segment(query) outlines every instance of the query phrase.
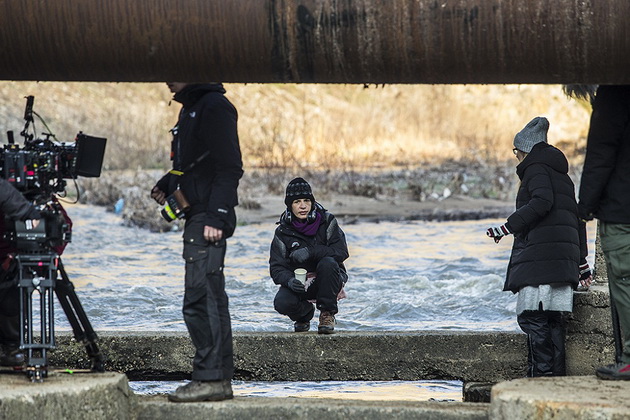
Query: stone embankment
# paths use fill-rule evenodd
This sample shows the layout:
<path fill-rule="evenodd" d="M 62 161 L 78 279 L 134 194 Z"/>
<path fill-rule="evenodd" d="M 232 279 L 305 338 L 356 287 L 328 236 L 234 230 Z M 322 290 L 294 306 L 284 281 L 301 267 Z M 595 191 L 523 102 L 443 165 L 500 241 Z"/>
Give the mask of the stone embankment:
<path fill-rule="evenodd" d="M 630 418 L 630 382 L 610 382 L 596 379 L 593 374 L 595 368 L 613 360 L 614 348 L 611 337 L 607 290 L 604 286 L 595 286 L 589 292 L 575 293 L 575 310 L 567 339 L 568 378 L 521 379 L 525 371 L 526 349 L 525 336 L 519 333 L 371 332 L 341 332 L 332 336 L 320 336 L 315 333 L 236 333 L 234 339 L 236 379 L 252 381 L 385 380 L 459 379 L 465 382 L 464 391 L 492 386 L 491 402 L 383 402 L 241 397 L 218 403 L 172 404 L 164 396 L 138 397 L 127 388 L 127 379 L 180 379 L 188 377 L 193 348 L 186 333 L 143 333 L 105 332 L 100 334 L 99 344 L 106 359 L 106 369 L 117 373 L 68 373 L 53 371 L 43 384 L 30 383 L 24 375 L 0 375 L 0 418 L 13 419 L 40 417 L 74 419 L 95 418 L 164 419 L 187 416 L 234 418 L 287 418 L 297 416 L 304 418 L 424 418 L 428 419 L 609 418 Z M 67 333 L 58 335 L 58 349 L 50 355 L 51 365 L 84 370 L 89 364 L 83 347 Z"/>
<path fill-rule="evenodd" d="M 485 218 L 507 217 L 514 208 L 513 195 L 516 178 L 513 166 L 500 165 L 487 167 L 471 164 L 469 168 L 463 165 L 445 165 L 441 167 L 367 173 L 314 171 L 303 174 L 311 183 L 316 199 L 337 216 L 345 224 L 359 221 L 454 220 L 475 220 Z M 81 179 L 81 203 L 104 206 L 119 213 L 126 223 L 155 231 L 166 231 L 183 228 L 183 221 L 165 222 L 160 215 L 160 207 L 150 198 L 149 191 L 163 173 L 156 171 L 106 171 L 98 178 Z M 265 222 L 274 223 L 284 209 L 284 187 L 292 177 L 288 172 L 268 171 L 247 171 L 239 184 L 239 205 L 236 209 L 239 222 L 244 224 Z"/>

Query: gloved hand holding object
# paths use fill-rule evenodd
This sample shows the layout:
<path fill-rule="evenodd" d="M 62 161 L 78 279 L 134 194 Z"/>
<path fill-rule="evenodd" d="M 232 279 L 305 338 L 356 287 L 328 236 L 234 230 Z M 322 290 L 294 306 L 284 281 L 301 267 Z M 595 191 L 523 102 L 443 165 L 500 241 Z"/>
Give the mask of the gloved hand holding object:
<path fill-rule="evenodd" d="M 579 285 L 578 290 L 584 291 L 588 290 L 592 283 L 592 273 L 590 269 L 589 265 L 586 261 L 582 261 L 584 262 L 579 266 Z"/>
<path fill-rule="evenodd" d="M 289 258 L 295 262 L 300 264 L 306 262 L 310 257 L 310 253 L 308 249 L 309 248 L 300 248 L 298 249 L 293 251 L 289 254 Z"/>
<path fill-rule="evenodd" d="M 487 230 L 486 235 L 494 239 L 495 243 L 499 243 L 499 242 L 502 238 L 503 237 L 512 233 L 506 223 L 500 226 L 496 227 L 492 227 Z"/>
<path fill-rule="evenodd" d="M 305 293 L 305 287 L 303 283 L 298 280 L 294 278 L 293 278 L 287 282 L 287 287 L 294 292 L 300 294 Z"/>

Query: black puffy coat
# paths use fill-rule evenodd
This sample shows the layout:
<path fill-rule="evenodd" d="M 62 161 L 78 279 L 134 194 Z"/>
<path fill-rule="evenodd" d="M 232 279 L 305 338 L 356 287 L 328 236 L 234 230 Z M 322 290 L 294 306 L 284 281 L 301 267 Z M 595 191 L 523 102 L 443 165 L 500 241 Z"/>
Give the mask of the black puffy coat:
<path fill-rule="evenodd" d="M 226 238 L 233 233 L 236 222 L 234 207 L 238 205 L 237 188 L 243 174 L 242 161 L 237 130 L 237 111 L 224 95 L 225 91 L 221 84 L 195 84 L 187 86 L 175 95 L 174 99 L 182 104 L 179 120 L 173 131 L 172 153 L 173 169 L 185 171 L 184 176 L 178 176 L 168 173 L 157 183 L 157 188 L 170 195 L 176 188 L 178 183 L 185 196 L 191 205 L 191 209 L 186 214 L 186 218 L 205 211 L 207 225 L 223 230 Z M 193 162 L 203 156 L 206 152 L 210 153 L 190 170 L 185 170 Z"/>
<path fill-rule="evenodd" d="M 343 263 L 349 256 L 345 235 L 339 226 L 335 217 L 317 204 L 322 220 L 315 236 L 307 236 L 297 232 L 287 220 L 286 213 L 282 215 L 274 235 L 270 250 L 270 274 L 275 284 L 286 286 L 288 281 L 294 278 L 294 269 L 303 268 L 310 272 L 314 272 L 319 261 L 325 257 L 332 257 L 339 264 L 342 283 L 346 282 L 348 277 L 346 269 Z M 289 257 L 290 252 L 307 246 L 311 254 L 309 260 L 303 264 L 294 263 Z"/>
<path fill-rule="evenodd" d="M 600 220 L 610 223 L 630 224 L 630 86 L 626 85 L 616 86 L 599 86 L 594 102 L 588 136 L 586 156 L 581 179 L 579 195 L 579 208 L 580 216 L 586 219 L 596 217 Z"/>
<path fill-rule="evenodd" d="M 516 171 L 521 181 L 516 200 L 516 211 L 508 217 L 508 226 L 514 234 L 514 242 L 507 273 L 504 289 L 516 293 L 524 286 L 536 286 L 544 284 L 568 284 L 577 288 L 579 273 L 578 265 L 587 254 L 585 224 L 579 220 L 574 185 L 568 174 L 568 163 L 562 152 L 554 147 L 545 143 L 538 143 L 517 167 Z"/>

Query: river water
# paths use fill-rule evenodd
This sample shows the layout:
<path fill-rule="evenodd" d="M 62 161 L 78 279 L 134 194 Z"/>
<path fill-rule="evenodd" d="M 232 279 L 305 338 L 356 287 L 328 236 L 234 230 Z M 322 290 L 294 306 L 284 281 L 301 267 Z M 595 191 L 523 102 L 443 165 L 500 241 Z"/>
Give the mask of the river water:
<path fill-rule="evenodd" d="M 340 300 L 337 331 L 416 331 L 420 330 L 487 331 L 518 331 L 514 313 L 515 295 L 501 291 L 512 240 L 508 239 L 496 244 L 485 235 L 486 228 L 504 222 L 497 220 L 429 222 L 424 221 L 342 224 L 351 254 L 346 263 L 350 277 L 346 288 L 348 299 Z M 63 256 L 66 270 L 95 330 L 153 330 L 186 331 L 181 312 L 183 289 L 183 261 L 181 257 L 181 232 L 155 233 L 125 225 L 119 216 L 100 207 L 73 204 L 66 208 L 74 223 L 72 240 Z M 225 274 L 234 331 L 292 331 L 291 320 L 273 311 L 273 300 L 277 287 L 268 276 L 268 253 L 275 226 L 272 222 L 238 227 L 234 236 L 228 241 Z M 236 394 L 280 396 L 288 389 L 299 395 L 305 384 L 282 385 L 274 390 L 268 385 L 254 386 L 244 383 L 236 383 Z M 414 386 L 420 389 L 441 389 L 440 398 L 454 390 L 462 394 L 458 381 L 438 381 L 434 384 L 425 381 L 401 386 Z M 150 393 L 173 389 L 178 383 L 148 383 L 134 386 L 136 391 Z M 56 308 L 56 325 L 57 329 L 70 329 L 62 309 Z M 343 386 L 365 390 L 371 387 L 365 383 L 347 383 Z M 337 392 L 339 384 L 321 388 L 320 392 Z"/>
<path fill-rule="evenodd" d="M 337 329 L 342 330 L 460 330 L 509 331 L 518 329 L 514 314 L 515 300 L 512 293 L 501 292 L 511 241 L 507 240 L 497 244 L 485 236 L 485 229 L 499 220 L 452 222 L 361 223 L 344 226 L 350 253 L 347 263 L 349 278 L 346 288 L 348 298 L 340 301 Z M 73 238 L 62 257 L 67 271 L 93 325 L 96 330 L 186 330 L 181 313 L 183 289 L 183 261 L 181 257 L 181 232 L 153 233 L 143 229 L 124 226 L 120 217 L 99 207 L 74 205 L 67 209 L 74 223 Z M 290 331 L 293 323 L 273 310 L 273 300 L 277 287 L 268 275 L 269 246 L 276 225 L 268 223 L 240 226 L 228 243 L 225 274 L 234 331 Z M 59 313 L 59 328 L 64 326 L 63 313 Z"/>

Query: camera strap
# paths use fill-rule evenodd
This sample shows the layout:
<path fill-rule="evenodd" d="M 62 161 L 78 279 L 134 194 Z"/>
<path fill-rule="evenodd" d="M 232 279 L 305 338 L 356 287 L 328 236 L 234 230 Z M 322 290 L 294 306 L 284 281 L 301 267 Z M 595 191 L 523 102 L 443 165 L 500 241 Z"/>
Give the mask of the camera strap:
<path fill-rule="evenodd" d="M 211 151 L 206 151 L 182 170 L 177 170 L 173 169 L 168 172 L 174 175 L 179 176 L 181 176 L 185 174 L 183 173 L 190 171 L 207 157 L 209 156 L 210 152 Z"/>

